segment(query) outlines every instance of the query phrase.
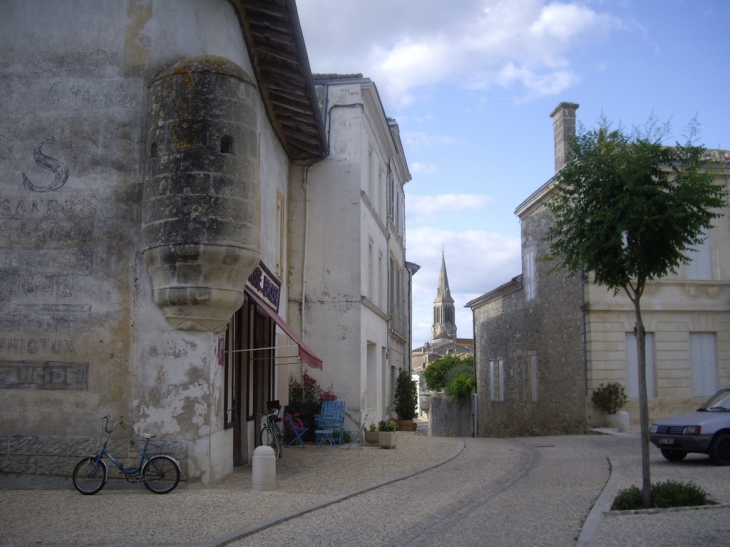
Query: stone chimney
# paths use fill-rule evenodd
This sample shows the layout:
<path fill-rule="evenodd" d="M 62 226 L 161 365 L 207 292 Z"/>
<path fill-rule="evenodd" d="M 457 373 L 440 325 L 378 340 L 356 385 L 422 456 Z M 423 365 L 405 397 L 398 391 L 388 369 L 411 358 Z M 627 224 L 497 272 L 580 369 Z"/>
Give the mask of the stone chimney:
<path fill-rule="evenodd" d="M 569 142 L 575 136 L 576 130 L 576 111 L 580 106 L 575 103 L 561 102 L 550 115 L 553 119 L 555 150 L 555 173 L 559 172 L 567 162 L 567 156 L 569 149 Z"/>

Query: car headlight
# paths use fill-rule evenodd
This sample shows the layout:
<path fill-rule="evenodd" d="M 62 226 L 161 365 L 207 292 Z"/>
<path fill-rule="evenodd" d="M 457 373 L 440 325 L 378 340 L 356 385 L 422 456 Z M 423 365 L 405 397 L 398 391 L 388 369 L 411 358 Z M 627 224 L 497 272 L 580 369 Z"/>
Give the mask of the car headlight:
<path fill-rule="evenodd" d="M 656 433 L 658 428 L 657 424 L 652 424 L 650 428 L 650 432 L 651 434 L 655 434 Z"/>
<path fill-rule="evenodd" d="M 700 435 L 701 433 L 701 426 L 686 426 L 683 431 L 684 436 L 685 435 Z"/>

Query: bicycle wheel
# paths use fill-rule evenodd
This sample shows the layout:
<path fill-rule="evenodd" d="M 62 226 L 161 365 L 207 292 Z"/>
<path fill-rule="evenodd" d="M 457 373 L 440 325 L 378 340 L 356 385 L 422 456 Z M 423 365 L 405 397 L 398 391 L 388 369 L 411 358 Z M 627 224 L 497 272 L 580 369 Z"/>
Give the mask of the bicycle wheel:
<path fill-rule="evenodd" d="M 85 495 L 93 495 L 100 491 L 105 485 L 107 478 L 107 466 L 103 460 L 93 456 L 81 460 L 75 467 L 73 474 L 73 484 L 77 491 Z"/>
<path fill-rule="evenodd" d="M 156 494 L 165 494 L 170 492 L 175 489 L 179 482 L 181 473 L 178 463 L 172 458 L 168 456 L 156 456 L 149 459 L 145 464 L 142 470 L 142 475 L 144 483 L 147 489 Z"/>
<path fill-rule="evenodd" d="M 261 431 L 260 437 L 261 445 L 266 446 L 270 446 L 274 451 L 276 458 L 279 458 L 281 455 L 281 447 L 277 437 L 275 433 L 268 427 L 264 427 Z"/>

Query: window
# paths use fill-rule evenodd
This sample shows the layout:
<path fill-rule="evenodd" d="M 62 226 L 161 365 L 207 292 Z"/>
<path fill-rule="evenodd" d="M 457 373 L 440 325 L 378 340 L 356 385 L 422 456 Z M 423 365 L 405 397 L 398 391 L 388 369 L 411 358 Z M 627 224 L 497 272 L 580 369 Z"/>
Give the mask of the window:
<path fill-rule="evenodd" d="M 531 400 L 533 402 L 537 402 L 538 396 L 538 391 L 537 358 L 535 354 L 531 354 L 529 357 L 530 371 Z"/>
<path fill-rule="evenodd" d="M 368 268 L 367 275 L 368 279 L 367 296 L 372 302 L 374 292 L 373 289 L 373 246 L 374 242 L 371 236 L 369 239 L 368 256 Z"/>
<path fill-rule="evenodd" d="M 233 142 L 233 138 L 229 136 L 225 136 L 221 138 L 220 149 L 220 153 L 225 154 L 233 154 L 234 152 Z"/>
<path fill-rule="evenodd" d="M 636 338 L 634 333 L 626 333 L 625 338 L 625 346 L 627 369 L 627 377 L 628 397 L 633 398 L 639 398 L 639 392 L 638 356 Z M 654 351 L 654 333 L 645 333 L 645 350 L 647 397 L 651 398 L 656 397 L 655 366 Z"/>
<path fill-rule="evenodd" d="M 531 250 L 525 254 L 524 278 L 523 282 L 524 284 L 526 300 L 530 301 L 534 299 L 536 295 L 536 284 L 535 261 L 535 251 Z"/>
<path fill-rule="evenodd" d="M 382 250 L 379 251 L 378 268 L 378 306 L 382 309 L 384 309 L 384 301 L 385 297 L 384 293 L 385 285 L 384 279 L 383 260 L 383 254 Z"/>
<path fill-rule="evenodd" d="M 692 396 L 701 397 L 713 395 L 717 390 L 717 372 L 716 333 L 690 333 L 690 354 L 692 385 Z"/>
<path fill-rule="evenodd" d="M 687 279 L 696 280 L 704 280 L 713 279 L 712 264 L 712 254 L 709 234 L 705 232 L 703 242 L 691 248 L 695 251 L 690 251 L 686 254 L 692 261 L 686 265 L 686 275 Z"/>
<path fill-rule="evenodd" d="M 502 359 L 497 361 L 490 361 L 490 400 L 496 402 L 504 402 L 504 362 Z"/>

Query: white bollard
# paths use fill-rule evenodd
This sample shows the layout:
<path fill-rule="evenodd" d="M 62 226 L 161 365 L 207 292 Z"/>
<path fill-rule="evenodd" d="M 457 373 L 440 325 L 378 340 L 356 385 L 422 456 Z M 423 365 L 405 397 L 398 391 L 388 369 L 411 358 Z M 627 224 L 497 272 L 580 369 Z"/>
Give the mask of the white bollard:
<path fill-rule="evenodd" d="M 622 411 L 618 413 L 618 426 L 619 432 L 630 432 L 630 417 L 627 411 Z"/>
<path fill-rule="evenodd" d="M 252 486 L 253 490 L 264 491 L 271 491 L 276 490 L 276 458 L 274 450 L 268 446 L 259 446 L 254 450 L 252 462 Z"/>

